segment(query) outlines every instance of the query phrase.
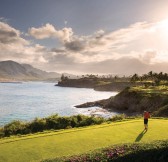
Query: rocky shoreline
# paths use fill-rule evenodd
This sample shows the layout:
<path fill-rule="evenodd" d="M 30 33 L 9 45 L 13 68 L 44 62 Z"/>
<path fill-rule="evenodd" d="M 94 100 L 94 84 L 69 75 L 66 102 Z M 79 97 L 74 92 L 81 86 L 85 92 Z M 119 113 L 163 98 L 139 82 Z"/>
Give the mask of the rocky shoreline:
<path fill-rule="evenodd" d="M 109 82 L 106 80 L 101 81 L 101 78 L 90 78 L 70 79 L 66 79 L 68 78 L 61 80 L 56 86 L 66 87 L 87 88 L 93 88 L 94 90 L 103 91 L 118 91 L 119 93 L 115 96 L 108 99 L 105 99 L 97 101 L 84 103 L 80 105 L 77 105 L 74 107 L 79 108 L 99 107 L 111 112 L 115 112 L 129 114 L 129 115 L 142 114 L 144 110 L 151 111 L 156 116 L 158 115 L 163 117 L 165 113 L 167 117 L 168 115 L 168 93 L 164 92 L 156 87 L 158 86 L 153 86 L 151 90 L 157 89 L 154 91 L 156 92 L 150 92 L 143 82 L 135 82 L 137 83 L 129 82 Z M 133 87 L 137 87 L 137 91 L 135 88 Z M 139 86 L 139 91 L 138 89 Z"/>
<path fill-rule="evenodd" d="M 155 93 L 149 94 L 140 92 L 133 90 L 130 89 L 132 88 L 126 88 L 117 95 L 108 99 L 101 100 L 92 102 L 88 102 L 80 105 L 75 106 L 75 107 L 80 108 L 85 108 L 97 106 L 112 112 L 115 112 L 129 114 L 129 115 L 142 114 L 144 110 L 150 111 L 157 116 L 157 112 L 165 106 L 168 105 L 168 95 L 164 94 Z M 166 114 L 164 113 L 167 112 L 167 109 L 166 109 L 159 115 Z M 167 116 L 168 114 L 168 113 L 166 113 Z"/>

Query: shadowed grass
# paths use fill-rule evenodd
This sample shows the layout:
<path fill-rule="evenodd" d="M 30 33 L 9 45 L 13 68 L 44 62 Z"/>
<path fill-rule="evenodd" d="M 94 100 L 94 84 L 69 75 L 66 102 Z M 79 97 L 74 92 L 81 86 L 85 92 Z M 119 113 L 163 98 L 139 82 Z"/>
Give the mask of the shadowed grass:
<path fill-rule="evenodd" d="M 145 134 L 146 132 L 147 134 L 147 130 L 143 130 L 137 137 L 135 140 L 135 142 L 138 142 L 142 139 Z"/>

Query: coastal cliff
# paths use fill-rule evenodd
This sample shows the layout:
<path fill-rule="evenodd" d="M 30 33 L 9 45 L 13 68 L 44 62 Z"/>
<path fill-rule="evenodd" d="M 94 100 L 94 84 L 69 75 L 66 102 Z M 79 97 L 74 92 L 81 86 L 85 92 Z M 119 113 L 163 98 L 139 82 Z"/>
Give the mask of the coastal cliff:
<path fill-rule="evenodd" d="M 94 87 L 97 83 L 97 79 L 90 79 L 86 78 L 88 79 L 82 78 L 78 78 L 80 79 L 64 79 L 58 82 L 59 83 L 55 86 L 68 87 L 84 88 L 94 88 Z"/>
<path fill-rule="evenodd" d="M 106 78 L 87 78 L 71 79 L 65 78 L 58 82 L 58 84 L 56 84 L 56 86 L 67 87 L 85 88 L 92 88 L 97 91 L 116 91 L 120 92 L 121 91 L 127 87 L 131 87 L 137 85 L 142 85 L 142 83 L 134 83 L 127 81 L 121 81 L 117 82 Z"/>
<path fill-rule="evenodd" d="M 131 114 L 136 114 L 143 113 L 144 110 L 150 111 L 156 116 L 162 116 L 162 114 L 168 116 L 168 113 L 166 113 L 168 108 L 167 104 L 168 106 L 168 94 L 162 93 L 149 93 L 145 91 L 140 91 L 136 90 L 133 88 L 126 88 L 117 95 L 108 99 L 92 102 L 85 103 L 81 105 L 80 105 L 75 106 L 78 108 L 87 107 L 99 106 L 110 111 L 114 111 L 126 113 Z"/>

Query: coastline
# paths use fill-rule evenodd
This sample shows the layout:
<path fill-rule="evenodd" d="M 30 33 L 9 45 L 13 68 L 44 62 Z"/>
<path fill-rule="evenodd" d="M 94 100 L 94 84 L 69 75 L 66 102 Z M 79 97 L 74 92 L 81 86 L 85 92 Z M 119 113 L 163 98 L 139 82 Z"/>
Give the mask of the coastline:
<path fill-rule="evenodd" d="M 20 84 L 24 82 L 16 81 L 0 81 L 0 83 L 9 83 Z"/>
<path fill-rule="evenodd" d="M 137 89 L 133 87 L 131 88 L 126 88 L 115 96 L 111 97 L 107 99 L 90 102 L 88 102 L 78 105 L 76 105 L 76 108 L 84 108 L 97 106 L 107 110 L 111 112 L 114 112 L 123 113 L 129 116 L 137 115 L 141 115 L 144 111 L 149 111 L 156 115 L 156 117 L 158 113 L 158 115 L 167 116 L 168 114 L 168 94 L 167 94 L 165 89 L 161 91 L 156 93 L 156 89 L 152 94 L 150 88 L 147 92 L 147 89 L 141 89 L 137 90 Z"/>

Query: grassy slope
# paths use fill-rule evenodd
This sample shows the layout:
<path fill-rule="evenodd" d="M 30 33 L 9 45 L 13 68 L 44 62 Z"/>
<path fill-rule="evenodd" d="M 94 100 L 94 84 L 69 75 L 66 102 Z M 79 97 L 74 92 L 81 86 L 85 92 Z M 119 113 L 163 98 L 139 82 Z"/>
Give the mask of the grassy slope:
<path fill-rule="evenodd" d="M 114 144 L 133 142 L 148 142 L 156 140 L 168 139 L 168 120 L 160 119 L 150 119 L 149 124 L 149 128 L 148 133 L 142 134 L 143 128 L 143 120 L 135 120 L 129 121 L 110 124 L 105 124 L 97 126 L 93 126 L 85 128 L 67 130 L 45 134 L 32 135 L 30 136 L 19 138 L 14 138 L 4 139 L 0 140 L 0 161 L 8 161 L 17 162 L 21 161 L 23 162 L 36 160 L 56 157 L 63 156 L 85 153 L 85 152 L 99 148 L 108 146 Z"/>

